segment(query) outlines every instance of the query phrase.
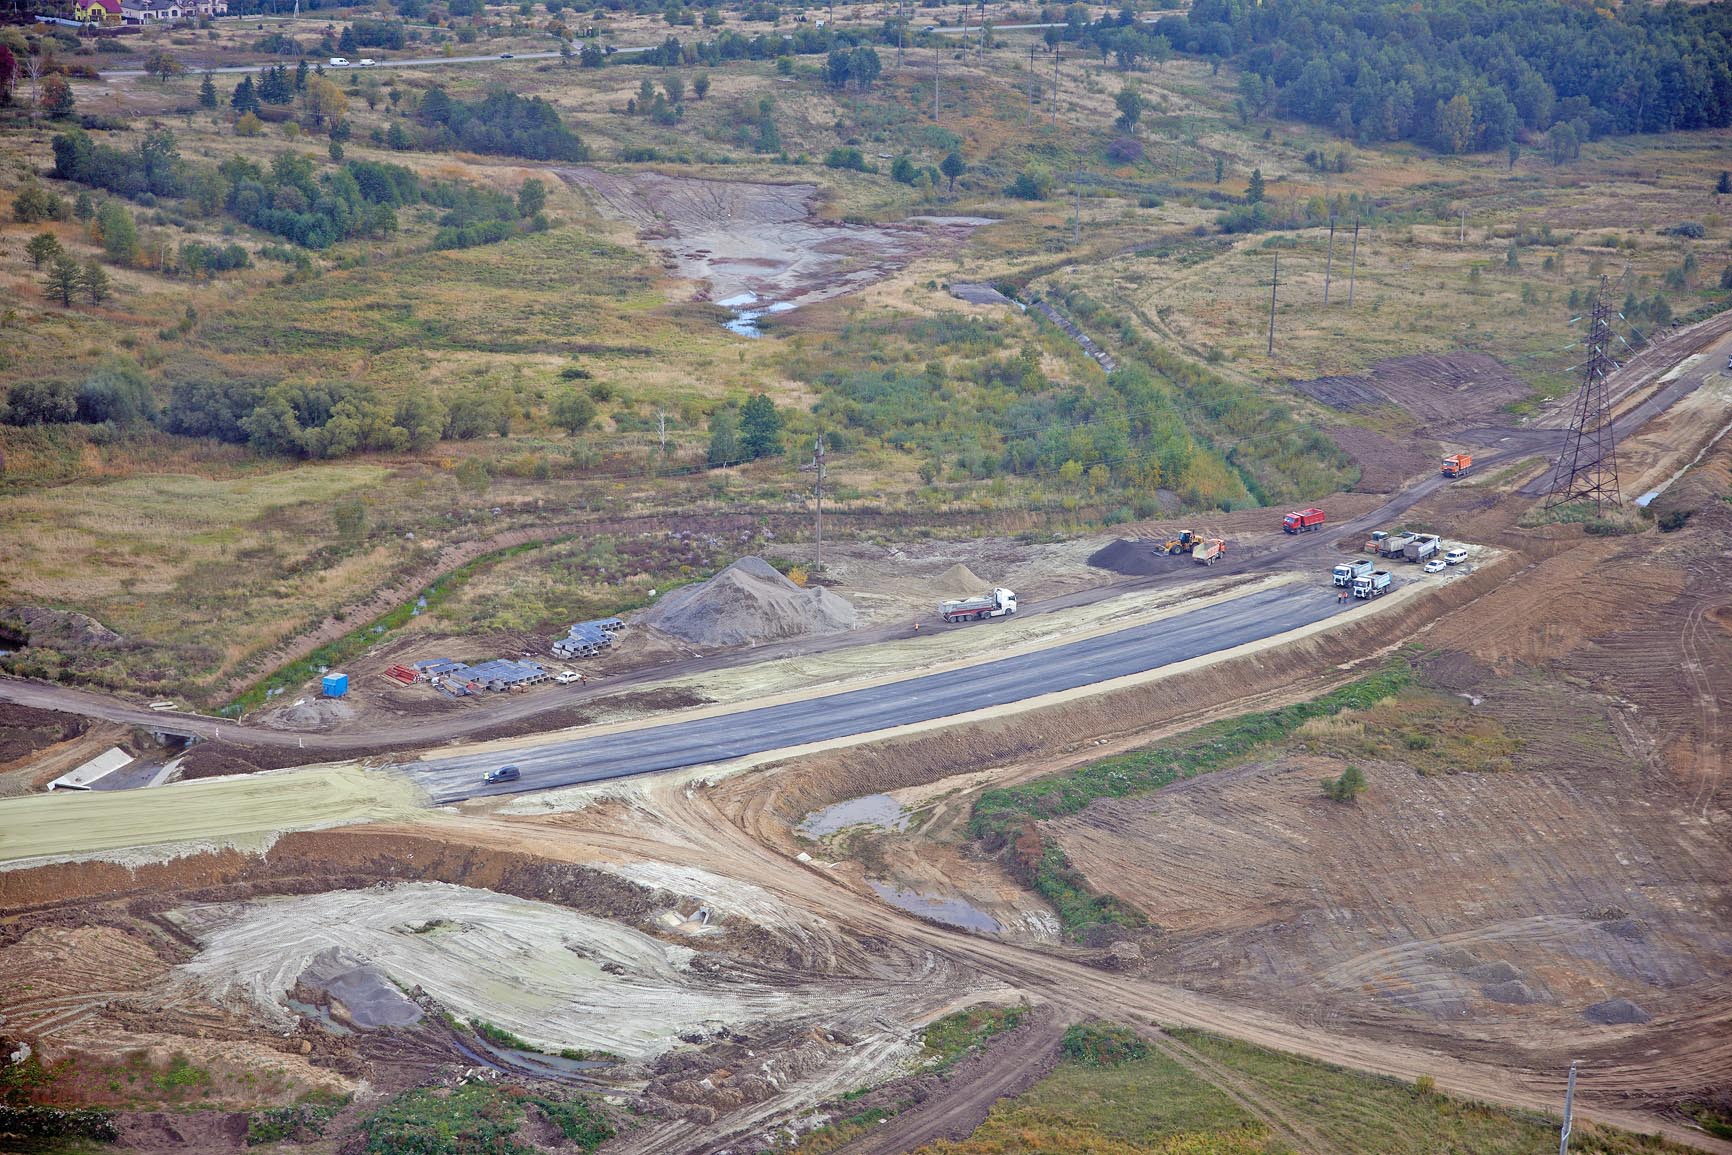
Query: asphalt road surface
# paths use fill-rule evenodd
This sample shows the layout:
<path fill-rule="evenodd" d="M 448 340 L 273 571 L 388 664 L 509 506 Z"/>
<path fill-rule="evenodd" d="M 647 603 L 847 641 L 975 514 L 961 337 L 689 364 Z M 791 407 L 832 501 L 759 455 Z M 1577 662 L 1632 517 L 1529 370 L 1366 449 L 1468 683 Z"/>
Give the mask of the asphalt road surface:
<path fill-rule="evenodd" d="M 1306 585 L 1261 591 L 1143 625 L 997 661 L 806 700 L 613 734 L 548 741 L 530 750 L 431 759 L 403 766 L 440 804 L 471 797 L 519 793 L 714 762 L 946 717 L 1139 673 L 1262 639 L 1352 610 L 1361 603 L 1338 604 L 1332 590 Z M 488 786 L 481 775 L 503 764 L 519 766 L 521 779 Z"/>

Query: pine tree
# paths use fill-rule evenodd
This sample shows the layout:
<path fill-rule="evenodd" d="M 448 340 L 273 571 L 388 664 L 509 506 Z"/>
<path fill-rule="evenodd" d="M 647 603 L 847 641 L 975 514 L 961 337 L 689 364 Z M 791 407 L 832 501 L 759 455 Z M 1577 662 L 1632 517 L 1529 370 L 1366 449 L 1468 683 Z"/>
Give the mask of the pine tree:
<path fill-rule="evenodd" d="M 199 103 L 200 107 L 208 110 L 217 108 L 218 98 L 212 74 L 208 70 L 203 73 L 199 95 Z"/>
<path fill-rule="evenodd" d="M 112 283 L 107 273 L 95 259 L 88 260 L 79 272 L 78 286 L 86 294 L 93 305 L 100 305 L 112 294 Z"/>
<path fill-rule="evenodd" d="M 71 307 L 74 296 L 80 286 L 81 272 L 79 265 L 70 257 L 63 253 L 54 259 L 45 278 L 45 285 L 51 296 L 57 298 L 64 307 Z"/>
<path fill-rule="evenodd" d="M 230 100 L 231 107 L 239 114 L 255 113 L 259 110 L 260 104 L 257 88 L 253 79 L 250 75 L 243 78 L 235 88 Z"/>
<path fill-rule="evenodd" d="M 747 456 L 754 459 L 781 454 L 784 448 L 782 441 L 783 418 L 767 395 L 760 393 L 749 399 L 742 408 L 740 422 L 741 445 Z"/>
<path fill-rule="evenodd" d="M 1725 194 L 1732 193 L 1732 172 L 1725 171 L 1721 171 L 1718 178 L 1715 191 L 1720 194 Z"/>
<path fill-rule="evenodd" d="M 1249 181 L 1245 195 L 1245 203 L 1254 204 L 1262 202 L 1266 194 L 1266 188 L 1264 178 L 1259 168 L 1254 168 Z"/>
<path fill-rule="evenodd" d="M 63 248 L 52 233 L 42 232 L 33 237 L 26 245 L 26 253 L 34 268 L 39 270 L 46 264 L 63 254 Z"/>

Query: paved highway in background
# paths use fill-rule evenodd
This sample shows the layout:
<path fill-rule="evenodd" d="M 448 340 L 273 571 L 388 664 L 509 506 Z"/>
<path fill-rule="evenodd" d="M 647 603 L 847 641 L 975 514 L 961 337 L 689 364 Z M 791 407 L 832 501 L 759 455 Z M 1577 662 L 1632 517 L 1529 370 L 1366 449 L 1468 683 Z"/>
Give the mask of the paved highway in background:
<path fill-rule="evenodd" d="M 721 761 L 943 718 L 1144 672 L 1266 638 L 1351 611 L 1363 603 L 1338 604 L 1332 589 L 1308 584 L 1255 592 L 1138 626 L 1000 660 L 784 704 L 594 736 L 554 737 L 518 750 L 429 759 L 402 765 L 439 804 L 485 795 L 514 794 Z M 491 786 L 482 782 L 482 774 L 506 763 L 521 768 L 520 780 Z"/>

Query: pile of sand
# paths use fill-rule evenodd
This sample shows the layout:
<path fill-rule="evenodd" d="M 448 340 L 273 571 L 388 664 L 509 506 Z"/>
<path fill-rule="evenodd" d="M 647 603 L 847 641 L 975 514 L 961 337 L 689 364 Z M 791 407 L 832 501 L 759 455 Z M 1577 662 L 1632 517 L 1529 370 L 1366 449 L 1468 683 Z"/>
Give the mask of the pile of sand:
<path fill-rule="evenodd" d="M 705 583 L 675 590 L 637 618 L 639 622 L 699 646 L 727 646 L 838 632 L 857 627 L 856 609 L 846 600 L 821 588 L 801 589 L 760 558 L 748 557 L 738 560 Z"/>
<path fill-rule="evenodd" d="M 990 583 L 978 577 L 965 565 L 959 563 L 950 567 L 930 583 L 930 589 L 933 595 L 941 599 L 961 599 L 984 593 L 992 588 Z"/>

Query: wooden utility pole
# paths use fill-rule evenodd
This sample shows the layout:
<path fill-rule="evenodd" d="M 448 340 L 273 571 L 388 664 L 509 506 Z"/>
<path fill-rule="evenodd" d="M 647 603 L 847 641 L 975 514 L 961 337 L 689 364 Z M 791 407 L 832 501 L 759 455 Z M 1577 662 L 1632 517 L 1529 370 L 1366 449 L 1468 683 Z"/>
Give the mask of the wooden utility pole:
<path fill-rule="evenodd" d="M 1272 356 L 1275 328 L 1275 318 L 1278 283 L 1278 252 L 1274 257 L 1274 267 L 1271 286 L 1271 300 L 1267 349 L 1268 355 Z"/>
<path fill-rule="evenodd" d="M 1080 186 L 1073 172 L 1073 248 L 1080 246 Z"/>
<path fill-rule="evenodd" d="M 1056 127 L 1056 118 L 1058 109 L 1059 91 L 1059 75 L 1060 51 L 1055 45 L 1054 52 L 1054 89 L 1052 99 L 1052 122 Z"/>
<path fill-rule="evenodd" d="M 936 124 L 940 119 L 940 98 L 939 91 L 940 81 L 939 38 L 935 33 L 932 38 L 934 54 L 933 103 L 933 118 Z"/>
<path fill-rule="evenodd" d="M 1328 254 L 1326 262 L 1326 274 L 1323 298 L 1323 306 L 1327 306 L 1329 298 L 1333 251 L 1333 243 L 1336 225 L 1333 215 L 1330 220 L 1328 246 Z"/>
<path fill-rule="evenodd" d="M 1350 265 L 1350 279 L 1348 305 L 1351 309 L 1353 301 L 1356 275 L 1356 263 L 1359 226 L 1359 221 L 1356 219 L 1354 228 L 1352 250 Z"/>

